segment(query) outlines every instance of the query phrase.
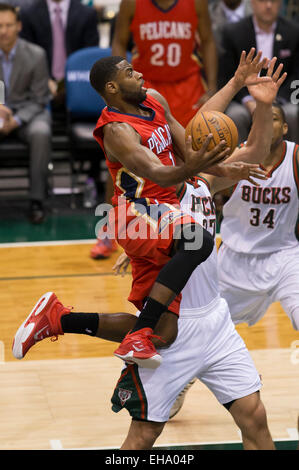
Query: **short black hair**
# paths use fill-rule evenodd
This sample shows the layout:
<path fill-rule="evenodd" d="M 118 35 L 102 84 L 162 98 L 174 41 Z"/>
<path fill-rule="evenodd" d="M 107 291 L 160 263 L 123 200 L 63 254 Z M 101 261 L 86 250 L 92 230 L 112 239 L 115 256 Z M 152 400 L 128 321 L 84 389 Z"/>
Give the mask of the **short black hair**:
<path fill-rule="evenodd" d="M 102 58 L 95 62 L 90 71 L 90 77 L 89 75 L 90 82 L 92 86 L 102 97 L 105 93 L 105 86 L 107 82 L 114 79 L 118 70 L 119 69 L 115 66 L 126 58 L 119 56 L 111 56 Z"/>
<path fill-rule="evenodd" d="M 284 110 L 282 106 L 278 101 L 274 101 L 272 104 L 272 107 L 277 108 L 279 110 L 283 123 L 286 123 L 286 115 Z"/>
<path fill-rule="evenodd" d="M 0 12 L 9 11 L 10 11 L 16 16 L 16 20 L 19 21 L 20 21 L 20 8 L 12 5 L 10 4 L 4 3 L 0 3 Z"/>

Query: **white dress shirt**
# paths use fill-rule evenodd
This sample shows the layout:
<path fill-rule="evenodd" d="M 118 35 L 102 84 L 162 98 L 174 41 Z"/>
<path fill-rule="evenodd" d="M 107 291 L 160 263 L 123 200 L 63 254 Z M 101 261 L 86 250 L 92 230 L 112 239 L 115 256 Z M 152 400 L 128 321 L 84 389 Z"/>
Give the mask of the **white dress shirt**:
<path fill-rule="evenodd" d="M 222 4 L 222 8 L 228 22 L 232 23 L 237 22 L 241 20 L 245 17 L 245 6 L 243 2 L 235 9 L 233 10 L 227 7 L 223 1 Z"/>
<path fill-rule="evenodd" d="M 271 60 L 273 57 L 273 53 L 274 41 L 275 31 L 277 23 L 273 23 L 270 32 L 266 32 L 259 27 L 255 18 L 253 14 L 253 21 L 255 33 L 256 41 L 256 52 L 262 51 L 262 56 L 261 61 L 265 57 Z M 249 94 L 242 99 L 242 103 L 244 104 L 248 101 L 254 100 Z"/>
<path fill-rule="evenodd" d="M 259 27 L 256 20 L 254 16 L 253 17 L 253 22 L 255 31 L 256 41 L 256 50 L 258 51 L 262 50 L 262 58 L 266 57 L 271 60 L 273 58 L 274 36 L 275 31 L 277 23 L 275 22 L 272 26 L 270 32 L 266 32 Z"/>

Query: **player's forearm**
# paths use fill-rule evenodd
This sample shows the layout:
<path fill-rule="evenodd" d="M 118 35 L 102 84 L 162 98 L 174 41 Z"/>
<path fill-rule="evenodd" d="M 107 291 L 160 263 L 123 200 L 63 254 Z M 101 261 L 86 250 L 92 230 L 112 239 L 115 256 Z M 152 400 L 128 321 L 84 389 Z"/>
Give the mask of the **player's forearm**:
<path fill-rule="evenodd" d="M 233 77 L 230 81 L 213 96 L 201 107 L 199 112 L 210 111 L 215 111 L 224 112 L 237 93 L 240 91 L 240 86 L 238 86 L 236 82 Z"/>
<path fill-rule="evenodd" d="M 207 80 L 208 90 L 215 92 L 217 89 L 218 62 L 216 45 L 213 36 L 210 36 L 208 40 L 203 41 L 201 45 L 203 60 L 203 64 Z"/>
<path fill-rule="evenodd" d="M 204 173 L 214 176 L 221 177 L 226 177 L 227 175 L 226 166 L 225 168 L 225 163 L 219 163 L 208 168 L 204 169 Z"/>
<path fill-rule="evenodd" d="M 191 174 L 191 173 L 188 169 L 185 164 L 178 166 L 162 166 L 156 167 L 151 169 L 147 177 L 155 183 L 162 187 L 167 187 L 175 185 L 183 182 L 190 177 L 195 175 Z"/>
<path fill-rule="evenodd" d="M 162 187 L 168 187 L 183 182 L 188 178 L 195 175 L 197 173 L 191 171 L 185 163 L 181 161 L 179 165 L 175 165 L 172 154 L 171 154 L 172 165 L 164 165 L 150 150 L 141 146 L 132 153 L 133 157 L 125 161 L 122 158 L 122 162 L 128 170 L 138 177 L 145 178 Z"/>
<path fill-rule="evenodd" d="M 255 111 L 253 117 L 253 121 L 249 135 L 246 144 L 247 149 L 251 151 L 247 153 L 248 157 L 247 162 L 250 163 L 259 163 L 263 162 L 265 158 L 269 155 L 270 151 L 273 133 L 273 125 L 272 106 L 270 105 L 259 102 L 257 102 Z"/>

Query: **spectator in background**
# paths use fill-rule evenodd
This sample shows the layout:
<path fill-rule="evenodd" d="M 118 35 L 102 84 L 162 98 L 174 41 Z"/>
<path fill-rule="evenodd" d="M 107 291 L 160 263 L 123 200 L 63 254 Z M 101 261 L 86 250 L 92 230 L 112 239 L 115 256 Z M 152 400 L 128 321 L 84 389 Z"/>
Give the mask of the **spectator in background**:
<path fill-rule="evenodd" d="M 218 60 L 216 47 L 212 32 L 207 0 L 122 0 L 117 17 L 112 45 L 112 55 L 126 57 L 131 38 L 134 44 L 132 59 L 133 68 L 144 75 L 145 87 L 155 89 L 165 97 L 176 120 L 185 127 L 201 106 L 206 101 L 217 91 L 217 68 Z M 103 241 L 99 240 L 90 253 L 93 258 L 107 258 L 117 247 L 108 239 Z M 106 200 L 109 204 L 113 191 L 111 179 L 108 175 L 106 190 Z M 202 67 L 194 52 L 199 42 L 204 74 L 203 78 Z"/>
<path fill-rule="evenodd" d="M 209 11 L 212 24 L 212 29 L 217 46 L 218 52 L 221 53 L 222 51 L 222 30 L 225 24 L 229 23 L 233 23 L 237 22 L 250 15 L 252 12 L 250 0 L 219 0 L 209 4 Z"/>
<path fill-rule="evenodd" d="M 220 57 L 219 74 L 220 87 L 231 78 L 242 50 L 250 51 L 251 46 L 263 51 L 263 55 L 270 59 L 274 56 L 278 57 L 279 63 L 284 64 L 284 70 L 288 75 L 278 94 L 278 99 L 284 110 L 289 129 L 288 139 L 298 143 L 298 105 L 291 102 L 291 95 L 294 90 L 291 85 L 294 80 L 298 80 L 299 74 L 299 30 L 298 25 L 283 17 L 279 16 L 281 5 L 281 0 L 251 0 L 253 14 L 236 23 L 226 25 L 223 29 L 222 38 L 223 52 Z M 255 108 L 255 102 L 245 89 L 237 95 L 235 102 L 231 103 L 226 112 L 236 123 L 238 127 L 240 141 L 246 140 L 251 123 L 251 118 Z"/>
<path fill-rule="evenodd" d="M 50 115 L 46 107 L 49 101 L 48 81 L 49 77 L 45 51 L 36 45 L 19 38 L 19 34 L 22 26 L 16 9 L 8 4 L 0 4 L 0 78 L 5 84 L 5 105 L 1 107 L 2 125 L 0 129 L 0 139 L 6 139 L 8 135 L 13 135 L 29 144 L 30 158 L 30 207 L 29 216 L 32 223 L 39 223 L 43 221 L 45 216 L 44 202 L 46 195 L 47 174 L 51 151 L 51 126 Z"/>
<path fill-rule="evenodd" d="M 98 16 L 95 9 L 84 5 L 78 0 L 35 0 L 31 6 L 21 11 L 21 17 L 23 26 L 21 36 L 25 39 L 39 45 L 46 51 L 51 78 L 49 85 L 53 100 L 52 99 L 53 110 L 57 109 L 60 110 L 65 106 L 64 78 L 66 58 L 72 53 L 82 48 L 94 46 L 99 46 Z"/>
<path fill-rule="evenodd" d="M 8 4 L 12 6 L 22 8 L 26 8 L 32 5 L 36 0 L 5 0 L 7 1 L 0 0 L 0 4 L 3 3 Z"/>

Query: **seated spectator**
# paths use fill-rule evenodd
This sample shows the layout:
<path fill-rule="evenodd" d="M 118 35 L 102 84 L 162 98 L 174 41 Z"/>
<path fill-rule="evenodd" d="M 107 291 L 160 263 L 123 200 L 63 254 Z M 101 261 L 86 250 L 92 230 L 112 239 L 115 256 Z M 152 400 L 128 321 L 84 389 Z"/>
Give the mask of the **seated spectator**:
<path fill-rule="evenodd" d="M 213 32 L 219 53 L 223 52 L 222 49 L 222 30 L 225 24 L 229 23 L 233 23 L 237 22 L 250 15 L 252 12 L 250 0 L 219 0 L 209 4 L 209 9 Z"/>
<path fill-rule="evenodd" d="M 0 0 L 0 4 L 4 3 L 16 7 L 23 8 L 21 9 L 26 8 L 32 5 L 35 1 L 36 0 Z"/>
<path fill-rule="evenodd" d="M 2 125 L 0 129 L 0 140 L 6 139 L 8 135 L 13 135 L 29 144 L 30 160 L 30 207 L 29 216 L 32 223 L 39 223 L 43 221 L 45 215 L 44 202 L 46 195 L 47 173 L 51 152 L 51 124 L 50 115 L 46 107 L 49 101 L 48 81 L 49 77 L 45 51 L 36 45 L 19 38 L 21 27 L 17 9 L 8 4 L 0 4 L 0 79 L 5 83 L 5 105 L 1 106 Z"/>
<path fill-rule="evenodd" d="M 52 99 L 53 110 L 63 110 L 65 103 L 65 97 L 63 81 L 64 77 L 66 58 L 72 53 L 78 50 L 86 47 L 99 46 L 98 18 L 96 10 L 91 7 L 83 5 L 79 0 L 35 0 L 34 4 L 27 8 L 21 11 L 22 28 L 21 37 L 42 47 L 46 52 L 51 78 L 49 85 L 53 100 Z"/>
<path fill-rule="evenodd" d="M 69 55 L 78 50 L 88 47 L 99 46 L 100 39 L 98 27 L 98 12 L 94 7 L 83 5 L 80 0 L 35 0 L 32 6 L 21 11 L 21 18 L 23 26 L 21 36 L 27 40 L 39 45 L 46 51 L 47 59 L 51 77 L 49 81 L 49 87 L 51 95 L 51 107 L 54 129 L 65 129 L 66 119 L 66 109 L 64 80 L 66 59 Z M 89 175 L 97 185 L 100 173 L 99 162 L 90 161 L 91 168 Z"/>
<path fill-rule="evenodd" d="M 278 57 L 278 62 L 284 65 L 284 70 L 289 75 L 279 90 L 278 99 L 284 110 L 289 128 L 287 139 L 298 142 L 298 105 L 291 101 L 294 90 L 291 85 L 293 81 L 298 80 L 299 74 L 299 29 L 297 24 L 279 15 L 282 0 L 251 0 L 253 14 L 236 23 L 228 24 L 223 27 L 222 40 L 223 52 L 220 57 L 219 72 L 219 82 L 221 87 L 231 78 L 236 67 L 242 50 L 249 51 L 252 46 L 263 52 L 263 56 L 270 59 L 274 56 Z M 251 123 L 251 117 L 255 108 L 255 102 L 244 88 L 227 109 L 226 113 L 234 120 L 238 127 L 240 141 L 246 140 Z"/>

